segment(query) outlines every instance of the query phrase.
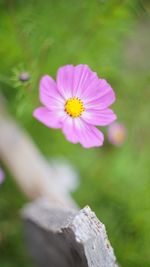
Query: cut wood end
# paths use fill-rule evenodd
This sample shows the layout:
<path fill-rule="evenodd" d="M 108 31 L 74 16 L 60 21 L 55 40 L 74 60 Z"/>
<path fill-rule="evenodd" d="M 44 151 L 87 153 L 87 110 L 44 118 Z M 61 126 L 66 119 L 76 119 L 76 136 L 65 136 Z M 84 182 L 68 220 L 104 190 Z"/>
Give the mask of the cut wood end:
<path fill-rule="evenodd" d="M 88 206 L 78 212 L 76 211 L 55 206 L 51 206 L 47 203 L 39 200 L 34 203 L 27 206 L 22 213 L 29 250 L 39 267 L 50 267 L 48 266 L 58 267 L 117 267 L 116 260 L 113 250 L 108 240 L 105 227 L 97 218 L 95 214 Z"/>
<path fill-rule="evenodd" d="M 99 221 L 95 214 L 90 208 L 91 207 L 87 206 L 81 210 L 74 218 L 73 222 L 71 226 L 75 235 L 76 239 L 76 241 L 83 244 L 86 257 L 88 262 L 88 266 L 103 267 L 109 267 L 109 266 L 113 267 L 117 266 L 116 262 L 116 258 L 114 254 L 113 248 L 112 248 L 108 239 L 105 227 L 105 225 Z"/>

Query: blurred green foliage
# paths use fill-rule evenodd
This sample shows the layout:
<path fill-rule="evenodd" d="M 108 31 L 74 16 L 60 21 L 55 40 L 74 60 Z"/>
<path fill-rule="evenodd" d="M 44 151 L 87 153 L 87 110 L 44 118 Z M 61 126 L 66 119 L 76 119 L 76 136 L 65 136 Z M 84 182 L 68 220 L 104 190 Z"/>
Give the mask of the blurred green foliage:
<path fill-rule="evenodd" d="M 79 169 L 81 177 L 81 186 L 74 195 L 81 207 L 89 204 L 107 228 L 109 236 L 121 266 L 135 267 L 150 267 L 150 156 L 150 143 L 149 139 L 150 127 L 149 119 L 150 79 L 150 63 L 149 59 L 150 35 L 149 31 L 150 27 L 150 1 L 88 0 L 44 0 L 32 0 L 28 1 L 22 0 L 0 0 L 0 56 L 1 60 L 0 69 L 0 87 L 8 102 L 9 110 L 22 126 L 27 129 L 45 156 L 50 157 L 65 156 Z M 113 147 L 106 140 L 103 148 L 86 150 L 81 147 L 67 142 L 60 131 L 50 130 L 32 118 L 32 111 L 38 104 L 38 83 L 41 76 L 46 73 L 55 76 L 58 67 L 67 63 L 75 64 L 86 63 L 102 77 L 106 78 L 111 83 L 117 94 L 117 101 L 113 108 L 118 116 L 118 120 L 124 123 L 128 130 L 128 138 L 125 144 L 120 148 Z M 22 232 L 18 212 L 26 200 L 11 179 L 11 174 L 7 174 L 6 182 L 0 187 L 0 267 L 6 267 L 33 266 L 28 257 L 22 241 Z M 32 80 L 28 83 L 19 81 L 19 74 L 22 70 L 30 73 Z"/>

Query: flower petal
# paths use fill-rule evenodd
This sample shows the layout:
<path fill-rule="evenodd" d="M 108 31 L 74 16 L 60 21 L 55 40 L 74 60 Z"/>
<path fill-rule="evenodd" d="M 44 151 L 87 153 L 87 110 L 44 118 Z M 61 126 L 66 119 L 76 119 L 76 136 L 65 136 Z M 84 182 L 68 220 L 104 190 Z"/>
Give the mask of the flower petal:
<path fill-rule="evenodd" d="M 110 85 L 109 85 L 105 79 L 97 79 L 97 82 L 96 80 L 88 86 L 86 90 L 83 92 L 82 97 L 82 98 L 84 101 L 85 106 L 89 108 L 103 109 L 107 107 L 112 104 L 115 100 L 115 94 L 113 90 Z"/>
<path fill-rule="evenodd" d="M 98 80 L 97 74 L 90 70 L 90 69 L 87 65 L 83 65 L 81 64 L 77 66 L 76 66 L 69 65 L 62 67 L 58 70 L 57 77 L 57 84 L 59 92 L 67 99 L 73 97 L 80 97 L 82 93 L 82 91 L 84 91 L 93 80 L 94 79 Z"/>
<path fill-rule="evenodd" d="M 93 84 L 93 82 L 95 83 L 98 79 L 97 74 L 90 69 L 87 65 L 81 64 L 74 67 L 74 71 L 73 88 L 73 94 L 76 98 L 77 97 L 81 98 L 84 91 L 88 88 L 89 84 Z"/>
<path fill-rule="evenodd" d="M 78 138 L 75 127 L 75 119 L 74 119 L 69 116 L 68 115 L 65 121 L 64 119 L 62 130 L 67 140 L 75 144 L 76 143 L 78 143 Z"/>
<path fill-rule="evenodd" d="M 84 148 L 98 147 L 103 145 L 104 137 L 102 132 L 100 131 L 95 127 L 84 122 L 80 119 L 80 121 L 78 123 L 78 129 L 76 125 L 76 131 L 78 132 L 79 140 L 79 141 Z"/>
<path fill-rule="evenodd" d="M 41 103 L 47 107 L 47 108 L 51 109 L 62 108 L 64 104 L 64 100 L 58 91 L 56 83 L 50 76 L 47 75 L 43 76 L 43 77 L 40 82 L 40 97 Z"/>
<path fill-rule="evenodd" d="M 68 118 L 64 121 L 62 130 L 65 135 L 67 140 L 73 143 L 75 143 L 79 142 L 85 148 L 95 147 L 102 146 L 104 139 L 103 134 L 95 127 L 86 123 L 79 118 L 74 119 L 70 118 Z"/>
<path fill-rule="evenodd" d="M 87 123 L 92 124 L 90 125 L 105 126 L 111 124 L 112 122 L 116 120 L 116 118 L 117 118 L 115 114 L 111 109 L 97 110 L 92 109 L 90 110 L 86 110 L 82 115 L 82 119 Z"/>
<path fill-rule="evenodd" d="M 57 86 L 59 91 L 62 96 L 66 99 L 73 97 L 72 89 L 73 85 L 73 81 L 74 67 L 73 65 L 67 65 L 58 69 L 56 81 L 57 81 Z"/>
<path fill-rule="evenodd" d="M 95 86 L 95 89 L 89 93 L 90 94 L 83 97 L 85 97 L 84 102 L 86 109 L 104 109 L 111 105 L 115 100 L 116 99 L 115 94 L 113 90 L 109 84 L 108 84 L 106 80 L 102 79 L 99 79 L 99 84 L 97 90 Z"/>
<path fill-rule="evenodd" d="M 65 119 L 66 113 L 60 110 L 56 111 L 51 111 L 48 109 L 44 107 L 38 107 L 38 108 L 34 110 L 33 115 L 35 118 L 47 126 L 51 128 L 61 128 L 61 122 Z"/>

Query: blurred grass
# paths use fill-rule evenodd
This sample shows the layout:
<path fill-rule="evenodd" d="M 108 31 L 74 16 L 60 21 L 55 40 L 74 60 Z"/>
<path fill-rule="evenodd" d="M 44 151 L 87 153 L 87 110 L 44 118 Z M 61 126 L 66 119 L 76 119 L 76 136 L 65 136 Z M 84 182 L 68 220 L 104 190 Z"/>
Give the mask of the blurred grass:
<path fill-rule="evenodd" d="M 1 56 L 0 73 L 1 88 L 9 103 L 9 110 L 22 126 L 26 128 L 33 137 L 38 146 L 47 157 L 54 157 L 62 155 L 70 160 L 79 170 L 82 179 L 80 189 L 73 195 L 82 208 L 88 203 L 106 225 L 111 242 L 115 250 L 118 260 L 122 266 L 135 267 L 150 267 L 149 245 L 150 241 L 150 159 L 149 155 L 150 147 L 149 135 L 150 131 L 149 114 L 149 105 L 150 93 L 149 86 L 150 76 L 149 72 L 150 64 L 148 59 L 149 55 L 150 39 L 149 29 L 150 23 L 149 17 L 150 11 L 149 1 L 100 1 L 80 0 L 40 1 L 22 1 L 4 1 L 0 0 L 0 52 Z M 70 63 L 75 64 L 86 63 L 102 77 L 106 78 L 111 83 L 117 94 L 117 101 L 113 108 L 116 112 L 120 121 L 124 122 L 128 130 L 128 139 L 123 147 L 117 149 L 106 142 L 104 148 L 86 150 L 77 145 L 73 145 L 67 142 L 60 131 L 50 130 L 32 118 L 32 111 L 38 104 L 38 81 L 43 74 L 48 73 L 54 77 L 58 67 Z M 26 254 L 22 239 L 22 235 L 18 212 L 26 200 L 11 179 L 10 174 L 7 174 L 7 179 L 0 189 L 0 267 L 28 267 L 32 265 Z M 14 67 L 20 69 L 20 65 L 34 77 L 30 87 L 23 86 L 17 89 L 11 79 Z"/>

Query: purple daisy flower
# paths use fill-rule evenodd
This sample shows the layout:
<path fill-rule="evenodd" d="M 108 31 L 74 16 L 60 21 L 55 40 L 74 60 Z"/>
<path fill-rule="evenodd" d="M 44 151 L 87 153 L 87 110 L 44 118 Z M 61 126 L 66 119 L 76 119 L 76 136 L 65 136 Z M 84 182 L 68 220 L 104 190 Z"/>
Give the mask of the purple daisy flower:
<path fill-rule="evenodd" d="M 34 111 L 33 116 L 42 123 L 51 128 L 61 128 L 67 140 L 73 143 L 80 143 L 83 147 L 88 148 L 102 146 L 104 139 L 103 133 L 94 126 L 105 126 L 111 124 L 116 118 L 116 116 L 112 110 L 108 108 L 115 100 L 115 94 L 113 90 L 106 80 L 98 78 L 97 74 L 94 72 L 86 65 L 81 65 L 74 66 L 69 64 L 58 69 L 56 82 L 48 75 L 43 76 L 40 82 L 40 100 L 44 107 L 39 107 Z"/>

